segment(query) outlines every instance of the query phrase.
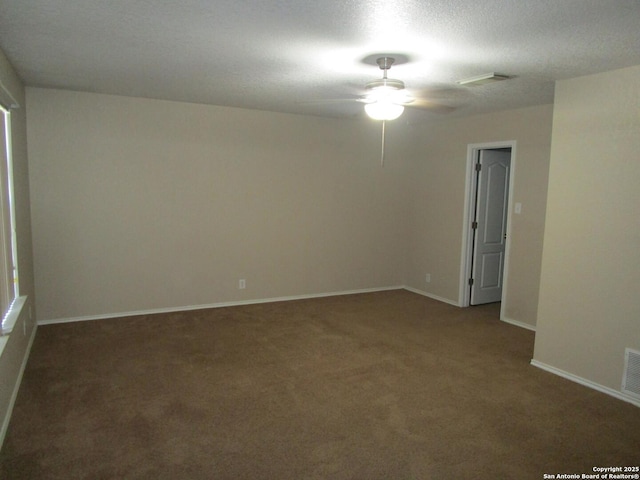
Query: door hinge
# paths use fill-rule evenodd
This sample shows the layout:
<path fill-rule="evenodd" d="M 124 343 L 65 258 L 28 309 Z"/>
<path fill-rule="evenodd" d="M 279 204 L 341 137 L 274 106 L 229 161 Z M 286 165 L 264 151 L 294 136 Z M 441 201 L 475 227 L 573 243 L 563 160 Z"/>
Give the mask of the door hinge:
<path fill-rule="evenodd" d="M 472 226 L 471 226 L 473 230 L 477 229 L 478 225 L 478 223 L 479 222 L 475 221 L 473 223 L 472 221 Z"/>
<path fill-rule="evenodd" d="M 475 171 L 477 172 L 481 171 L 481 163 L 477 162 L 479 163 L 476 163 L 475 167 Z"/>
<path fill-rule="evenodd" d="M 474 282 L 474 279 L 472 278 L 471 277 L 468 281 L 469 286 L 473 286 Z"/>

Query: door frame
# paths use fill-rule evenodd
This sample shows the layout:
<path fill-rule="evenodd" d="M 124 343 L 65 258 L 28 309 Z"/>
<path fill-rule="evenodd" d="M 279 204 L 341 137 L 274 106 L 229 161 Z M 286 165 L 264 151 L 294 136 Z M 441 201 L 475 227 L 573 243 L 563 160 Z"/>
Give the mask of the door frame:
<path fill-rule="evenodd" d="M 477 185 L 477 178 L 475 170 L 475 162 L 476 164 L 480 150 L 506 148 L 511 148 L 507 213 L 507 237 L 505 245 L 505 259 L 503 269 L 503 278 L 500 319 L 504 317 L 504 306 L 507 299 L 508 287 L 508 278 L 511 238 L 511 223 L 513 205 L 514 183 L 516 168 L 516 152 L 517 144 L 515 140 L 495 142 L 468 144 L 467 151 L 467 158 L 462 236 L 462 245 L 459 292 L 459 306 L 464 307 L 470 307 L 470 291 L 468 281 L 471 275 L 472 266 L 473 240 L 473 231 L 471 226 L 476 203 L 475 192 Z"/>

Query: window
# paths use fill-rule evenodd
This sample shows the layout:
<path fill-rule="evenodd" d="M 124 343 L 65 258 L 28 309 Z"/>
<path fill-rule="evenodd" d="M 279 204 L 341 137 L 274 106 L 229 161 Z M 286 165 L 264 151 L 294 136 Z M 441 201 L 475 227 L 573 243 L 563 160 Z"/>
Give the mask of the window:
<path fill-rule="evenodd" d="M 0 158 L 0 311 L 2 315 L 2 335 L 10 333 L 15 322 L 14 316 L 10 315 L 15 299 L 19 296 L 14 215 L 13 194 L 13 181 L 11 145 L 11 120 L 10 111 L 0 105 L 0 140 L 2 152 Z"/>

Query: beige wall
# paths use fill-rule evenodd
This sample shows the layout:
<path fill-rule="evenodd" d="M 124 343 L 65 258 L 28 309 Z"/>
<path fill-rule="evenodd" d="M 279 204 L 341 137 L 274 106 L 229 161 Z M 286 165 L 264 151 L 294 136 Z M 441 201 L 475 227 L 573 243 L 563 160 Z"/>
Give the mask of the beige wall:
<path fill-rule="evenodd" d="M 404 169 L 394 149 L 394 130 L 390 130 L 386 167 L 379 167 L 379 123 L 317 118 L 238 109 L 55 90 L 27 88 L 27 95 L 36 282 L 40 320 L 47 320 L 268 298 L 402 285 L 402 244 L 405 232 L 401 192 Z M 247 290 L 238 290 L 238 279 L 246 279 Z"/>
<path fill-rule="evenodd" d="M 522 214 L 511 216 L 511 247 L 506 301 L 502 311 L 505 318 L 533 326 L 536 324 L 539 278 L 542 250 L 551 128 L 553 105 L 545 105 L 478 116 L 440 121 L 434 124 L 412 127 L 409 178 L 409 227 L 406 263 L 406 285 L 458 304 L 462 256 L 463 220 L 468 145 L 516 140 L 517 144 L 513 200 L 522 204 Z M 426 284 L 425 273 L 430 273 L 432 281 Z"/>
<path fill-rule="evenodd" d="M 640 66 L 616 71 L 557 82 L 548 200 L 537 331 L 534 360 L 614 390 L 620 391 L 623 372 L 625 346 L 640 350 L 640 228 L 640 139 Z"/>
<path fill-rule="evenodd" d="M 12 401 L 17 390 L 22 367 L 27 357 L 30 343 L 35 327 L 35 313 L 33 309 L 34 291 L 29 196 L 26 121 L 26 112 L 23 86 L 4 54 L 0 50 L 0 81 L 14 99 L 20 104 L 20 108 L 11 110 L 14 188 L 19 278 L 20 295 L 27 296 L 27 302 L 12 332 L 8 337 L 0 358 L 0 438 L 0 445 L 8 424 Z M 30 308 L 32 313 L 29 317 Z"/>
<path fill-rule="evenodd" d="M 453 301 L 458 301 L 467 144 L 512 139 L 518 141 L 515 200 L 523 204 L 523 213 L 512 219 L 513 234 L 506 317 L 535 326 L 550 137 L 551 106 L 535 107 L 464 119 L 442 120 L 433 125 L 407 126 L 399 122 L 389 125 L 385 168 L 379 166 L 379 123 L 315 118 L 208 106 L 32 88 L 27 90 L 36 276 L 41 321 L 235 301 L 405 285 Z M 433 280 L 426 289 L 423 274 L 431 272 Z M 237 289 L 239 278 L 247 279 L 247 290 Z"/>

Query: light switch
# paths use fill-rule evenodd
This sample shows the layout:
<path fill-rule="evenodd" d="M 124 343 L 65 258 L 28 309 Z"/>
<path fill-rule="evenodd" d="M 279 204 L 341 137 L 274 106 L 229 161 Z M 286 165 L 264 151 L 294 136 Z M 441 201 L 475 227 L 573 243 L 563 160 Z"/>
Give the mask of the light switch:
<path fill-rule="evenodd" d="M 521 214 L 522 208 L 522 204 L 520 203 L 515 203 L 515 214 Z"/>

